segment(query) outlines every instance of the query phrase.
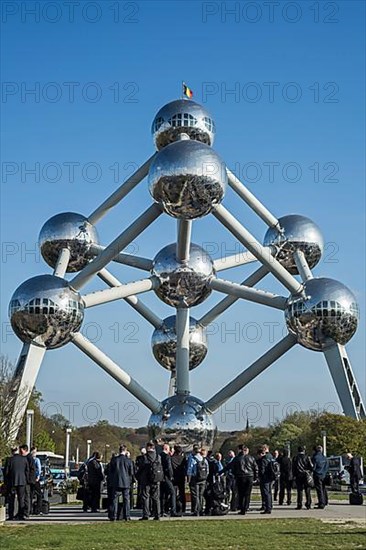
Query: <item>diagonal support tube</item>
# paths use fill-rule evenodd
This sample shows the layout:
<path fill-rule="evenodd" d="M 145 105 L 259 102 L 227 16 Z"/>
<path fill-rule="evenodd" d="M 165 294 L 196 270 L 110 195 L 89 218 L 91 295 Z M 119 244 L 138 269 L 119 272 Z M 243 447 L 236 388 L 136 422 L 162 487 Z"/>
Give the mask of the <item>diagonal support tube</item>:
<path fill-rule="evenodd" d="M 308 264 L 306 258 L 302 250 L 296 250 L 293 255 L 295 260 L 296 266 L 303 282 L 305 282 L 308 280 L 313 278 L 313 276 Z"/>
<path fill-rule="evenodd" d="M 150 410 L 155 413 L 161 409 L 161 403 L 146 390 L 136 381 L 115 363 L 97 347 L 88 340 L 80 333 L 76 333 L 72 335 L 72 343 L 77 347 L 127 390 Z"/>
<path fill-rule="evenodd" d="M 205 327 L 214 322 L 217 317 L 223 313 L 232 305 L 236 302 L 239 298 L 235 296 L 227 296 L 217 304 L 202 317 L 198 322 L 201 325 Z M 242 284 L 248 287 L 254 286 L 256 284 L 266 276 L 269 272 L 266 266 L 262 266 L 258 269 L 243 281 Z"/>
<path fill-rule="evenodd" d="M 360 391 L 344 346 L 337 344 L 324 352 L 325 358 L 328 366 L 345 415 L 350 416 L 358 420 L 366 418 L 366 413 L 365 408 Z"/>
<path fill-rule="evenodd" d="M 122 299 L 135 294 L 143 293 L 158 287 L 159 285 L 159 279 L 156 277 L 151 277 L 146 279 L 125 284 L 104 290 L 98 291 L 88 294 L 82 296 L 85 308 L 89 308 L 94 306 L 103 304 Z"/>
<path fill-rule="evenodd" d="M 140 257 L 129 254 L 119 253 L 113 259 L 113 261 L 118 263 L 139 269 L 145 271 L 151 271 L 153 265 L 153 261 L 147 258 Z M 97 256 L 104 251 L 106 247 L 99 245 L 95 244 L 91 246 L 90 251 L 94 256 Z"/>
<path fill-rule="evenodd" d="M 70 281 L 70 285 L 76 290 L 78 290 L 83 286 L 99 271 L 104 267 L 118 254 L 152 223 L 154 221 L 162 214 L 161 208 L 156 204 L 154 203 L 142 214 L 106 248 L 80 272 Z"/>
<path fill-rule="evenodd" d="M 7 436 L 10 442 L 16 440 L 23 418 L 41 366 L 46 350 L 45 346 L 40 346 L 33 343 L 29 343 L 23 345 L 16 367 L 11 389 L 12 395 L 5 407 L 9 409 Z"/>
<path fill-rule="evenodd" d="M 189 384 L 189 308 L 176 308 L 176 334 L 177 340 L 176 363 L 176 393 L 186 395 L 190 393 Z"/>
<path fill-rule="evenodd" d="M 287 300 L 287 298 L 268 292 L 248 287 L 242 284 L 232 283 L 233 282 L 213 278 L 210 282 L 211 289 L 250 301 L 271 307 L 282 310 L 284 311 Z"/>
<path fill-rule="evenodd" d="M 142 303 L 138 297 L 134 295 L 123 298 L 127 303 L 133 307 L 136 311 L 156 328 L 162 327 L 163 320 L 156 315 L 146 305 Z M 98 277 L 102 280 L 108 285 L 112 288 L 121 286 L 122 283 L 115 277 L 105 268 L 98 273 Z"/>
<path fill-rule="evenodd" d="M 250 232 L 246 230 L 226 208 L 221 205 L 217 205 L 213 210 L 214 215 L 248 250 L 253 253 L 262 264 L 266 265 L 271 273 L 293 294 L 299 294 L 302 290 L 302 286 L 272 255 L 270 249 L 261 245 Z"/>
<path fill-rule="evenodd" d="M 257 258 L 250 252 L 247 251 L 239 253 L 233 255 L 214 260 L 214 268 L 216 272 L 222 271 L 250 263 L 257 261 Z"/>
<path fill-rule="evenodd" d="M 90 224 L 94 224 L 99 221 L 102 217 L 106 215 L 108 211 L 116 205 L 145 178 L 148 173 L 150 165 L 156 154 L 156 153 L 142 165 L 111 195 L 88 217 Z"/>
<path fill-rule="evenodd" d="M 67 271 L 68 264 L 70 259 L 70 250 L 67 248 L 63 248 L 60 252 L 56 265 L 54 269 L 53 275 L 62 278 L 64 278 Z"/>
<path fill-rule="evenodd" d="M 279 342 L 233 380 L 217 393 L 208 401 L 205 403 L 204 408 L 213 413 L 228 400 L 248 384 L 255 378 L 282 356 L 298 342 L 293 335 L 289 334 Z"/>
<path fill-rule="evenodd" d="M 177 243 L 177 247 L 176 256 L 179 261 L 187 262 L 189 259 L 191 238 L 192 224 L 192 220 L 179 219 L 177 222 L 178 228 Z"/>
<path fill-rule="evenodd" d="M 280 233 L 280 224 L 278 219 L 259 201 L 233 173 L 227 168 L 228 182 L 229 186 L 243 199 L 254 212 L 270 227 L 275 227 Z"/>

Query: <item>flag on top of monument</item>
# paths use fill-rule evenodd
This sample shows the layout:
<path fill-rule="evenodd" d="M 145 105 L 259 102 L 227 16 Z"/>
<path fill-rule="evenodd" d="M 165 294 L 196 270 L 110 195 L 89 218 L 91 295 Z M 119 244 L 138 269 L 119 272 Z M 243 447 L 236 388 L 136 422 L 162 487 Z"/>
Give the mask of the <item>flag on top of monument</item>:
<path fill-rule="evenodd" d="M 183 81 L 183 94 L 189 99 L 193 97 L 193 92 Z"/>

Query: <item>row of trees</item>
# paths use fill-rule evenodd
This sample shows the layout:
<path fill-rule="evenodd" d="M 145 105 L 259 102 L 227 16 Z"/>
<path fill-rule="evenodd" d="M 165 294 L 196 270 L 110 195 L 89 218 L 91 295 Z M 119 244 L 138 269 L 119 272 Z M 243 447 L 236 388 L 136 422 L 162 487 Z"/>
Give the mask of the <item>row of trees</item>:
<path fill-rule="evenodd" d="M 218 432 L 214 444 L 214 450 L 220 450 L 225 456 L 229 449 L 235 449 L 239 443 L 246 443 L 253 453 L 258 446 L 266 442 L 273 448 L 285 448 L 289 443 L 293 454 L 299 445 L 305 445 L 310 452 L 315 444 L 322 443 L 322 430 L 327 432 L 327 453 L 337 455 L 350 451 L 363 456 L 366 464 L 366 420 L 357 421 L 349 417 L 324 412 L 308 411 L 290 414 L 280 421 L 265 427 L 247 427 L 241 431 L 227 432 Z M 75 427 L 63 416 L 59 414 L 48 417 L 42 413 L 42 394 L 34 389 L 28 407 L 34 410 L 34 419 L 33 442 L 40 449 L 52 450 L 60 454 L 65 454 L 65 428 L 72 428 L 71 443 L 71 455 L 75 455 L 78 446 L 81 460 L 85 459 L 87 439 L 92 440 L 92 448 L 103 453 L 116 451 L 121 442 L 126 443 L 130 449 L 133 457 L 137 455 L 141 446 L 146 444 L 148 433 L 146 427 L 135 429 L 120 427 L 103 420 L 93 425 Z M 12 381 L 13 367 L 6 357 L 0 357 L 0 458 L 8 456 L 10 443 L 6 436 L 6 424 L 8 417 L 6 406 L 12 391 Z M 24 421 L 19 434 L 19 441 L 25 441 L 25 423 Z"/>

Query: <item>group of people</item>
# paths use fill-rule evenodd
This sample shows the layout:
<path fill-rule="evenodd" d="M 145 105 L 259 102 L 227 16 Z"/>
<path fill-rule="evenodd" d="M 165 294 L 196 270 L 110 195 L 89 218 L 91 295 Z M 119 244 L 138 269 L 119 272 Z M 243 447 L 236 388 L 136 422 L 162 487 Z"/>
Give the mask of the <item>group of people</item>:
<path fill-rule="evenodd" d="M 145 448 L 141 448 L 141 453 L 133 462 L 126 445 L 121 445 L 118 454 L 113 454 L 109 463 L 104 466 L 101 454 L 95 451 L 79 469 L 80 488 L 78 497 L 83 500 L 83 510 L 95 512 L 100 510 L 103 482 L 107 484 L 108 514 L 110 521 L 122 519 L 129 522 L 133 506 L 142 510 L 141 520 L 159 520 L 161 516 L 178 517 L 186 512 L 186 483 L 188 483 L 191 499 L 191 516 L 220 515 L 232 510 L 244 515 L 249 511 L 253 485 L 259 484 L 261 499 L 261 514 L 271 514 L 274 500 L 280 505 L 291 505 L 293 488 L 297 491 L 297 510 L 304 506 L 309 510 L 312 506 L 311 489 L 315 488 L 317 495 L 317 508 L 322 509 L 328 505 L 328 461 L 320 445 L 314 448 L 312 456 L 307 455 L 304 447 L 299 447 L 296 455 L 291 459 L 287 450 L 270 452 L 268 444 L 260 445 L 254 457 L 246 445 L 239 445 L 236 453 L 230 449 L 225 460 L 220 454 L 193 444 L 192 452 L 187 455 L 179 445 L 172 447 L 166 443 L 149 441 Z M 32 514 L 41 514 L 42 494 L 40 483 L 41 464 L 36 455 L 37 449 L 23 445 L 12 450 L 12 455 L 5 463 L 4 478 L 9 509 L 9 519 L 27 519 Z M 361 460 L 348 452 L 351 493 L 358 493 L 361 476 Z M 137 500 L 134 504 L 134 489 L 137 482 Z M 15 502 L 17 498 L 18 510 L 15 516 Z"/>
<path fill-rule="evenodd" d="M 253 456 L 246 445 L 239 445 L 237 453 L 231 450 L 224 461 L 220 453 L 214 453 L 194 444 L 191 454 L 186 455 L 180 446 L 171 447 L 166 443 L 149 442 L 133 463 L 126 445 L 120 445 L 119 454 L 114 455 L 103 471 L 100 453 L 94 453 L 81 470 L 81 474 L 87 477 L 88 493 L 83 502 L 83 509 L 96 511 L 100 508 L 101 483 L 106 478 L 108 498 L 108 516 L 111 521 L 121 519 L 129 522 L 134 496 L 134 486 L 137 481 L 137 497 L 136 508 L 142 509 L 142 520 L 147 520 L 151 517 L 156 520 L 165 515 L 175 517 L 182 515 L 186 510 L 186 483 L 188 482 L 191 498 L 191 516 L 219 515 L 230 510 L 245 515 L 249 510 L 253 484 L 259 484 L 262 503 L 260 513 L 271 514 L 274 500 L 280 505 L 291 505 L 293 488 L 297 491 L 297 510 L 304 506 L 309 510 L 312 506 L 311 489 L 315 488 L 317 495 L 317 508 L 322 509 L 328 504 L 327 486 L 328 462 L 320 445 L 316 447 L 311 457 L 305 452 L 305 447 L 299 447 L 296 455 L 291 459 L 286 449 L 281 451 L 275 450 L 271 453 L 268 445 L 263 444 Z M 352 468 L 352 455 L 350 455 L 350 468 Z"/>
<path fill-rule="evenodd" d="M 41 471 L 41 461 L 36 457 L 37 450 L 34 446 L 29 450 L 27 445 L 25 444 L 18 447 L 12 448 L 11 455 L 5 462 L 4 472 L 5 496 L 9 506 L 9 520 L 27 520 L 32 514 L 36 515 L 41 514 L 42 499 L 42 495 L 40 483 Z M 18 509 L 15 515 L 15 503 L 17 499 L 18 505 Z"/>

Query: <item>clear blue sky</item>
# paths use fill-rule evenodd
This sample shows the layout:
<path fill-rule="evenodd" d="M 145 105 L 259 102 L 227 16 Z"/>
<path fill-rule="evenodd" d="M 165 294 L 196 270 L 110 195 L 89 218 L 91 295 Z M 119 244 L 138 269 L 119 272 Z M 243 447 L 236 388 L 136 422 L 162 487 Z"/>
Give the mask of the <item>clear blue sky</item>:
<path fill-rule="evenodd" d="M 313 273 L 341 280 L 355 292 L 361 307 L 360 327 L 347 349 L 362 392 L 365 387 L 365 362 L 364 163 L 365 159 L 364 120 L 364 4 L 360 2 L 295 2 L 290 9 L 283 2 L 270 13 L 266 3 L 226 2 L 107 2 L 78 2 L 73 13 L 62 3 L 26 2 L 3 2 L 2 65 L 2 209 L 1 222 L 2 262 L 1 301 L 2 351 L 15 360 L 22 345 L 9 331 L 7 309 L 11 294 L 20 283 L 34 275 L 51 272 L 36 252 L 39 229 L 50 216 L 67 210 L 88 214 L 140 163 L 153 153 L 150 123 L 160 106 L 180 96 L 182 79 L 194 90 L 194 99 L 205 103 L 217 123 L 216 151 L 242 176 L 251 190 L 278 216 L 290 213 L 306 214 L 321 226 L 327 246 L 325 256 Z M 299 408 L 340 406 L 322 355 L 296 347 L 227 404 L 226 410 L 236 410 L 235 414 L 218 413 L 215 417 L 220 428 L 239 429 L 246 421 L 239 415 L 249 403 L 257 403 L 248 412 L 253 423 L 267 424 L 271 407 L 280 419 L 287 404 L 294 401 Z M 58 403 L 64 415 L 68 415 L 66 402 L 76 402 L 74 422 L 85 423 L 86 417 L 107 418 L 127 426 L 143 425 L 149 417 L 144 406 L 135 411 L 130 395 L 71 345 L 47 354 L 37 382 L 46 403 Z M 269 331 L 272 325 L 274 341 L 280 340 L 284 325 L 282 313 L 242 301 L 221 317 L 210 342 L 208 357 L 192 374 L 192 394 L 206 399 L 271 346 Z M 169 375 L 154 361 L 150 348 L 151 327 L 123 302 L 88 310 L 85 321 L 89 338 L 100 338 L 97 344 L 159 398 L 166 396 Z M 101 242 L 106 245 L 152 202 L 145 182 L 98 225 Z M 235 240 L 210 217 L 195 222 L 193 239 L 197 244 L 212 243 L 216 248 L 215 258 L 235 248 Z M 133 245 L 135 252 L 151 257 L 174 237 L 174 221 L 165 215 Z M 229 191 L 224 203 L 261 241 L 266 226 Z M 164 318 L 174 312 L 151 294 L 142 298 Z M 123 281 L 141 278 L 141 272 L 117 266 L 111 270 Z M 222 274 L 239 282 L 254 266 Z M 267 277 L 259 287 L 285 293 L 278 283 Z M 221 297 L 214 295 L 191 314 L 199 316 Z M 224 9 L 239 5 L 240 11 L 230 15 Z M 40 6 L 38 14 L 26 13 L 35 3 Z M 119 419 L 113 418 L 119 403 Z M 255 409 L 263 411 L 255 419 Z"/>

